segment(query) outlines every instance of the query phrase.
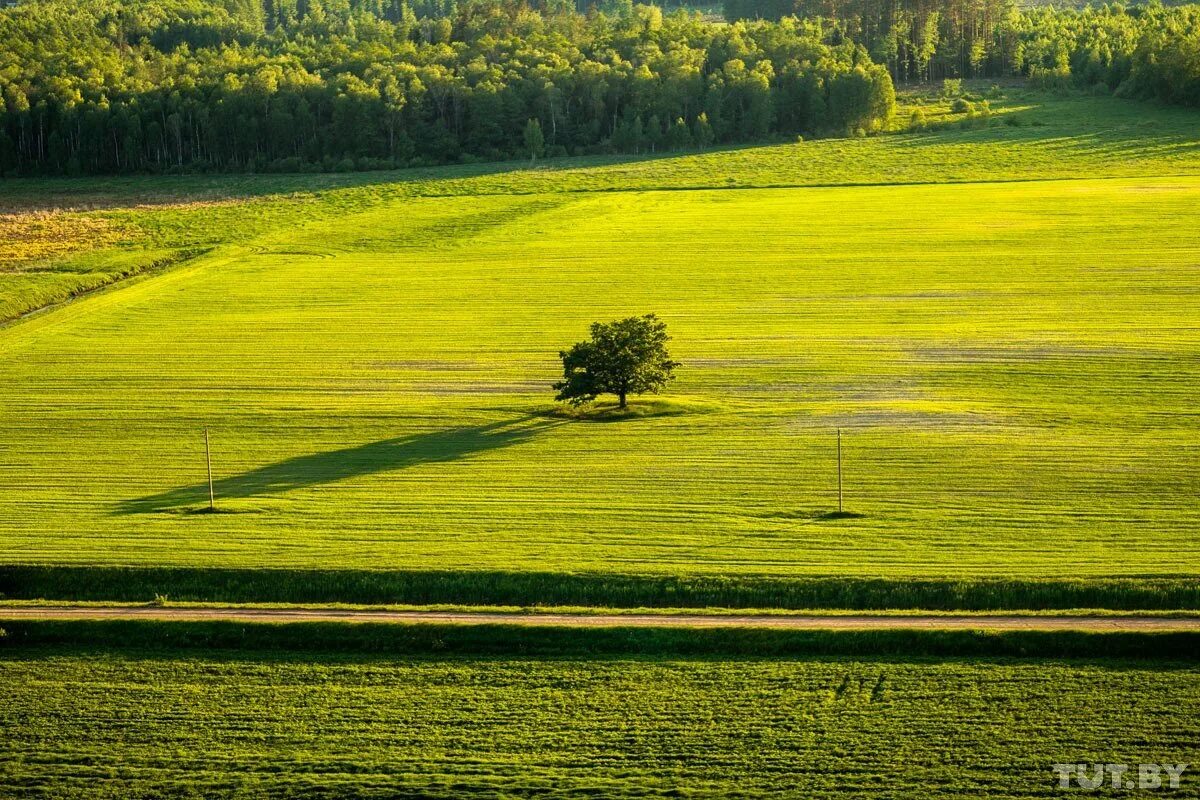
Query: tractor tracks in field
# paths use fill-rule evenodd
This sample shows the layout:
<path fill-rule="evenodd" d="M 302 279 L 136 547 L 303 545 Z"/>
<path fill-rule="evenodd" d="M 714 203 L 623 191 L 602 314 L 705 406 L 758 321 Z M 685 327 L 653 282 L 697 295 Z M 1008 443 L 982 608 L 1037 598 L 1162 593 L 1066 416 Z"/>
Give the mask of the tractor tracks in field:
<path fill-rule="evenodd" d="M 205 606 L 189 607 L 114 605 L 110 606 L 18 605 L 0 607 L 0 621 L 133 620 L 188 622 L 305 623 L 354 623 L 500 625 L 567 627 L 750 628 L 799 630 L 986 630 L 1120 632 L 1175 632 L 1200 631 L 1200 616 L 1085 615 L 1081 614 L 746 614 L 505 612 L 422 610 L 377 610 L 310 607 L 266 608 Z"/>

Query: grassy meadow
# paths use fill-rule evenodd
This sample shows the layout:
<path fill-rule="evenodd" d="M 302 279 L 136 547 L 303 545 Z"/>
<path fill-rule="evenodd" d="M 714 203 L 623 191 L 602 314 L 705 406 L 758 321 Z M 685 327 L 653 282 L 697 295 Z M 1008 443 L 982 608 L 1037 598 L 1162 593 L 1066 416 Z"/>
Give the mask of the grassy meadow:
<path fill-rule="evenodd" d="M 5 274 L 4 308 L 15 313 L 44 303 L 29 275 L 76 285 L 78 263 L 167 258 L 137 280 L 0 328 L 0 561 L 8 563 L 640 573 L 671 575 L 1045 578 L 1195 575 L 1200 568 L 1196 394 L 1200 386 L 1200 329 L 1196 322 L 1200 164 L 1195 113 L 1100 98 L 1015 96 L 998 111 L 1040 122 L 795 144 L 617 164 L 561 162 L 528 171 L 474 166 L 416 173 L 4 183 L 0 203 L 68 225 L 93 224 L 108 231 L 94 249 L 53 256 L 46 272 Z M 637 417 L 609 423 L 571 418 L 552 405 L 558 350 L 584 337 L 589 322 L 654 311 L 668 323 L 681 370 L 668 395 L 640 401 Z M 843 429 L 848 520 L 824 517 L 836 504 L 834 429 Z M 211 428 L 219 514 L 205 514 L 203 428 Z"/>
<path fill-rule="evenodd" d="M 910 659 L 600 658 L 589 660 L 500 657 L 419 658 L 401 661 L 358 655 L 86 650 L 49 646 L 0 653 L 0 681 L 7 689 L 0 711 L 0 794 L 31 798 L 205 796 L 335 797 L 592 796 L 803 797 L 1035 797 L 1059 793 L 1050 765 L 1059 762 L 1195 762 L 1196 706 L 1200 675 L 1193 665 L 1078 661 L 1042 663 L 988 659 Z M 1196 797 L 1196 783 L 1186 782 L 1171 797 Z"/>
<path fill-rule="evenodd" d="M 891 135 L 728 149 L 685 155 L 556 159 L 534 165 L 518 162 L 384 172 L 295 175 L 162 176 L 0 181 L 0 233 L 8 246 L 0 255 L 0 321 L 135 274 L 170 266 L 224 244 L 250 241 L 301 220 L 333 219 L 410 197 L 548 194 L 634 190 L 976 182 L 1200 174 L 1195 111 L 1090 96 L 1049 94 L 981 85 L 974 88 L 988 97 L 992 110 L 987 118 L 951 113 L 949 101 L 932 88 L 904 91 Z M 910 130 L 909 114 L 919 109 L 929 128 Z"/>

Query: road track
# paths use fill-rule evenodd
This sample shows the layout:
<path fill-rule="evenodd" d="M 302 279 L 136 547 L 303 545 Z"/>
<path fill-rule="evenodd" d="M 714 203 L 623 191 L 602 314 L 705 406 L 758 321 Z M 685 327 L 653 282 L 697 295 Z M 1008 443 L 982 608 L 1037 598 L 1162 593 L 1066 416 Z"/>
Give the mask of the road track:
<path fill-rule="evenodd" d="M 764 614 L 528 613 L 471 611 L 375 610 L 308 607 L 278 608 L 136 606 L 21 606 L 0 606 L 0 621 L 47 620 L 146 620 L 188 622 L 205 621 L 268 623 L 296 623 L 300 622 L 493 625 L 605 627 L 678 627 L 700 628 L 733 627 L 807 630 L 873 630 L 877 629 L 1079 631 L 1104 632 L 1159 632 L 1200 631 L 1200 617 L 1105 615 L 1079 615 L 859 614 L 847 615 L 793 614 Z"/>

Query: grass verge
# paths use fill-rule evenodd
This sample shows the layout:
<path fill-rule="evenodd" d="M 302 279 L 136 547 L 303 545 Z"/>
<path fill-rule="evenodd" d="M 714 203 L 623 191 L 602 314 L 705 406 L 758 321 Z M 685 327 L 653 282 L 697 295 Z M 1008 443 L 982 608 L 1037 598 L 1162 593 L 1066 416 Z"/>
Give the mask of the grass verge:
<path fill-rule="evenodd" d="M 915 609 L 957 611 L 1078 609 L 1145 610 L 1200 610 L 1200 581 L 1194 577 L 1018 580 L 986 579 L 906 579 L 818 577 L 692 576 L 484 571 L 264 570 L 252 569 L 0 565 L 0 599 L 147 602 L 161 596 L 177 601 L 228 603 L 335 603 L 490 606 L 593 606 L 630 608 L 829 609 Z"/>
<path fill-rule="evenodd" d="M 316 652 L 376 652 L 394 655 L 519 655 L 523 657 L 666 656 L 751 656 L 772 657 L 843 656 L 966 657 L 1200 660 L 1200 633 L 1109 633 L 1010 631 L 789 631 L 734 628 L 699 629 L 534 627 L 501 625 L 394 624 L 179 622 L 109 620 L 5 622 L 1 647 L 9 650 L 34 647 L 61 646 L 124 650 L 137 649 L 274 650 Z"/>

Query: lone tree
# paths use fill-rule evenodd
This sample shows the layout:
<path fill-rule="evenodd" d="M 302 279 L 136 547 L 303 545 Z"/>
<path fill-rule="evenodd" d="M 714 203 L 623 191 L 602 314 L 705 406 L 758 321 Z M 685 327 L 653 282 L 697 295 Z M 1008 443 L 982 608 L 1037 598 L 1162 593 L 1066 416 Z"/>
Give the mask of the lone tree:
<path fill-rule="evenodd" d="M 666 334 L 666 325 L 653 314 L 605 323 L 592 323 L 590 330 L 590 340 L 575 344 L 570 350 L 560 352 L 564 370 L 564 379 L 554 385 L 558 400 L 566 400 L 576 405 L 592 402 L 599 394 L 616 394 L 621 409 L 626 408 L 628 394 L 656 393 L 673 378 L 673 371 L 679 364 L 671 360 L 665 346 L 670 337 Z"/>

